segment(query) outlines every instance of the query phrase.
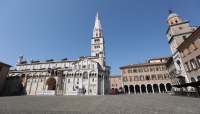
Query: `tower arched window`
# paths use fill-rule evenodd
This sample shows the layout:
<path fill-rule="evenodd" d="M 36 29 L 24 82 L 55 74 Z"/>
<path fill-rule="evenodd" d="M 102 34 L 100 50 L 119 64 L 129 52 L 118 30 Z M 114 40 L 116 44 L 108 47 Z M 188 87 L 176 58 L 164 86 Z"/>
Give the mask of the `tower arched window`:
<path fill-rule="evenodd" d="M 85 72 L 83 74 L 83 79 L 88 79 L 88 74 L 89 73 Z"/>
<path fill-rule="evenodd" d="M 176 23 L 179 23 L 177 22 L 179 21 L 175 20 Z"/>

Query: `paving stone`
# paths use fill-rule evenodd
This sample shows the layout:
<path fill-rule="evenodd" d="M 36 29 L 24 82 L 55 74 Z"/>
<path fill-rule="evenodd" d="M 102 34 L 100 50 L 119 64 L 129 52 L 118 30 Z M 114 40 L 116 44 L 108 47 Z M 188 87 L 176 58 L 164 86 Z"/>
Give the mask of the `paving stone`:
<path fill-rule="evenodd" d="M 18 96 L 0 97 L 0 114 L 63 114 L 104 114 L 123 114 L 121 113 L 128 114 L 183 114 L 200 114 L 200 98 L 183 97 L 177 96 L 173 96 L 169 94 L 128 94 L 130 95 L 124 94 L 120 95 L 116 95 L 94 96 Z"/>

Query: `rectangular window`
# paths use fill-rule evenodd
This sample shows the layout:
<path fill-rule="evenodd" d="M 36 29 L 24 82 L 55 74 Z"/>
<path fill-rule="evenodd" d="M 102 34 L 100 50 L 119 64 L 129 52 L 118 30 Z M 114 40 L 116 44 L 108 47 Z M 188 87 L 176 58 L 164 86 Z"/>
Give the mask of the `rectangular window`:
<path fill-rule="evenodd" d="M 75 69 L 77 69 L 77 65 L 75 65 Z"/>
<path fill-rule="evenodd" d="M 132 70 L 128 70 L 128 73 L 132 73 Z"/>
<path fill-rule="evenodd" d="M 92 78 L 92 82 L 94 82 L 94 78 Z"/>
<path fill-rule="evenodd" d="M 196 63 L 194 59 L 190 60 L 190 61 L 192 68 L 192 69 L 196 69 L 197 67 L 196 68 Z"/>
<path fill-rule="evenodd" d="M 187 69 L 187 71 L 190 71 L 190 68 L 188 62 L 187 63 L 186 61 L 185 66 Z"/>
<path fill-rule="evenodd" d="M 79 78 L 77 78 L 77 81 L 79 81 Z"/>
<path fill-rule="evenodd" d="M 127 80 L 127 77 L 123 77 L 124 82 L 128 81 Z"/>
<path fill-rule="evenodd" d="M 149 72 L 149 69 L 148 68 L 144 68 L 144 72 Z"/>
<path fill-rule="evenodd" d="M 92 69 L 94 69 L 94 64 L 92 64 Z"/>
<path fill-rule="evenodd" d="M 86 67 L 86 65 L 83 65 L 82 68 L 85 69 Z"/>
<path fill-rule="evenodd" d="M 79 82 L 76 83 L 79 84 Z"/>
<path fill-rule="evenodd" d="M 162 68 L 163 71 L 166 71 L 167 69 L 164 65 Z"/>
<path fill-rule="evenodd" d="M 2 66 L 0 66 L 0 73 L 2 69 Z"/>
<path fill-rule="evenodd" d="M 194 41 L 192 44 L 192 46 L 194 50 L 198 48 L 197 47 Z"/>
<path fill-rule="evenodd" d="M 79 69 L 81 69 L 81 65 L 79 65 Z"/>
<path fill-rule="evenodd" d="M 133 69 L 133 73 L 137 73 L 137 69 Z"/>
<path fill-rule="evenodd" d="M 164 78 L 167 79 L 169 78 L 169 75 L 168 74 L 164 74 Z"/>
<path fill-rule="evenodd" d="M 126 72 L 124 69 L 123 71 L 124 75 Z"/>
<path fill-rule="evenodd" d="M 129 80 L 132 81 L 132 76 L 131 77 L 130 75 Z"/>
<path fill-rule="evenodd" d="M 90 69 L 90 63 L 88 66 L 88 69 Z"/>
<path fill-rule="evenodd" d="M 164 79 L 163 78 L 161 74 L 158 74 L 158 79 L 160 80 Z"/>
<path fill-rule="evenodd" d="M 68 79 L 68 83 L 70 83 L 70 79 Z"/>
<path fill-rule="evenodd" d="M 160 67 L 158 67 L 157 66 L 156 71 L 161 71 Z"/>
<path fill-rule="evenodd" d="M 137 81 L 138 81 L 138 76 L 134 76 L 134 80 Z"/>
<path fill-rule="evenodd" d="M 186 41 L 186 36 L 182 36 L 184 41 L 185 39 Z"/>
<path fill-rule="evenodd" d="M 190 54 L 191 53 L 189 47 L 187 47 L 187 54 Z"/>
<path fill-rule="evenodd" d="M 182 57 L 185 57 L 185 54 L 183 50 L 181 53 Z"/>
<path fill-rule="evenodd" d="M 113 88 L 113 83 L 112 86 Z"/>
<path fill-rule="evenodd" d="M 200 68 L 200 55 L 196 57 L 197 62 Z"/>
<path fill-rule="evenodd" d="M 149 71 L 154 72 L 155 71 L 153 67 L 149 69 L 151 70 Z"/>
<path fill-rule="evenodd" d="M 117 87 L 117 84 L 116 85 Z"/>
<path fill-rule="evenodd" d="M 143 72 L 143 69 L 141 68 L 140 67 L 139 72 Z"/>

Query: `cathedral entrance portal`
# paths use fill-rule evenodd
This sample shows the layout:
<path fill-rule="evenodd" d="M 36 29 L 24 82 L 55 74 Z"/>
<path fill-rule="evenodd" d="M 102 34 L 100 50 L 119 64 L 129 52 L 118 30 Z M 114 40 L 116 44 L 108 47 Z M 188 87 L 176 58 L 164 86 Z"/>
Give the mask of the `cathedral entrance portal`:
<path fill-rule="evenodd" d="M 48 90 L 56 90 L 56 82 L 55 78 L 49 78 L 47 81 L 46 85 L 48 85 L 47 91 Z"/>

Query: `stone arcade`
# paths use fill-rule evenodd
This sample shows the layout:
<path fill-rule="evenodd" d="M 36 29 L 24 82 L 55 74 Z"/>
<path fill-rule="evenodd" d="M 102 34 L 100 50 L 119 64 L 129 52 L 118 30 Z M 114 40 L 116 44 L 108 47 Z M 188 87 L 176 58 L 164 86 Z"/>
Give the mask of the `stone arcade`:
<path fill-rule="evenodd" d="M 100 18 L 97 12 L 96 17 L 95 24 L 93 32 L 93 36 L 91 39 L 91 56 L 82 56 L 77 59 L 79 60 L 69 60 L 66 58 L 62 59 L 59 61 L 55 61 L 52 59 L 44 61 L 46 62 L 35 61 L 31 59 L 30 64 L 23 60 L 23 55 L 20 56 L 14 70 L 11 70 L 8 75 L 3 89 L 3 93 L 9 95 L 77 95 L 81 94 L 90 95 L 102 95 L 110 93 L 110 82 L 109 80 L 111 67 L 107 66 L 106 67 L 105 48 L 105 43 L 103 35 L 103 31 L 100 24 Z"/>

